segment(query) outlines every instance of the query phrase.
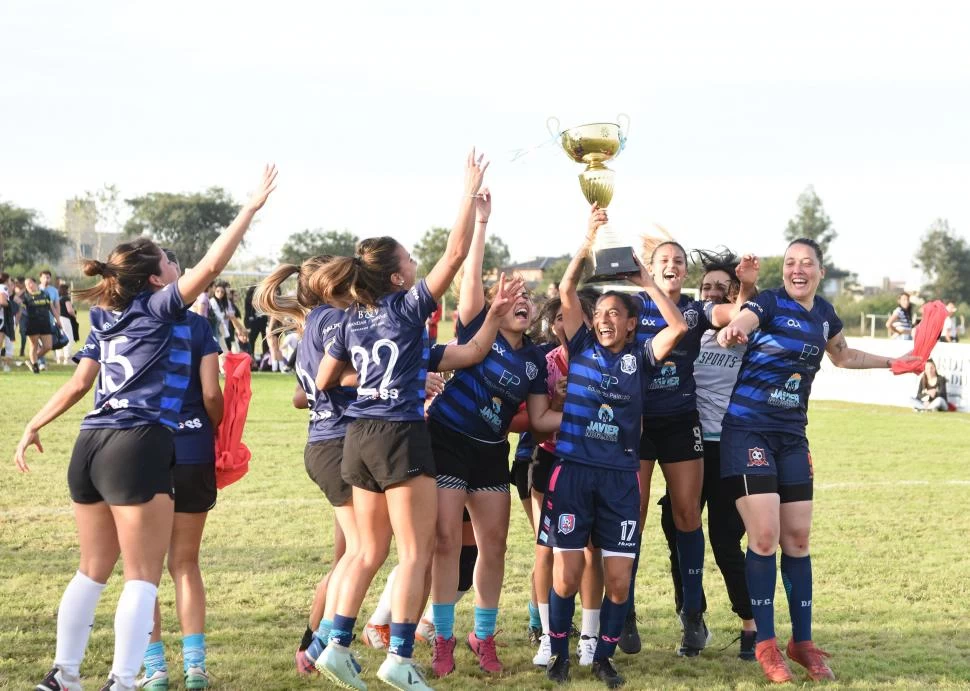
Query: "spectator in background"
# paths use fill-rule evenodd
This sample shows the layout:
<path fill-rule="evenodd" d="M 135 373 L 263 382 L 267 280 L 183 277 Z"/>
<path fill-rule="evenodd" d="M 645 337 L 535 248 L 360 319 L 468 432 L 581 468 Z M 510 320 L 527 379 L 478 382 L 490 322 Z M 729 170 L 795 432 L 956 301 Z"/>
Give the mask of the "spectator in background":
<path fill-rule="evenodd" d="M 947 317 L 944 322 L 940 340 L 955 343 L 959 341 L 958 325 L 956 315 L 956 305 L 951 301 L 946 304 Z"/>
<path fill-rule="evenodd" d="M 551 282 L 547 288 L 545 295 L 546 299 L 551 299 L 559 297 L 559 282 Z"/>
<path fill-rule="evenodd" d="M 206 290 L 199 294 L 190 309 L 197 314 L 209 320 L 210 322 L 210 326 L 212 326 L 212 321 L 210 318 L 210 300 L 215 284 L 214 282 L 207 286 Z"/>
<path fill-rule="evenodd" d="M 947 399 L 946 378 L 938 375 L 936 365 L 932 359 L 928 359 L 925 364 L 924 371 L 920 378 L 914 411 L 922 412 L 930 410 L 944 412 L 949 411 L 949 405 Z"/>
<path fill-rule="evenodd" d="M 70 287 L 66 280 L 60 280 L 58 287 L 62 295 L 61 300 L 62 309 L 65 304 L 71 302 L 68 317 L 71 325 L 71 329 L 68 333 L 73 339 L 74 343 L 80 341 L 80 331 L 79 324 L 70 296 Z M 66 298 L 64 296 L 66 289 Z"/>
<path fill-rule="evenodd" d="M 432 346 L 437 343 L 438 329 L 438 325 L 442 318 L 442 314 L 443 310 L 441 302 L 438 302 L 435 310 L 427 320 L 427 327 L 429 339 L 429 345 Z"/>
<path fill-rule="evenodd" d="M 48 292 L 42 289 L 32 277 L 27 277 L 25 281 L 25 291 L 22 297 L 26 315 L 26 329 L 30 366 L 34 373 L 38 373 L 47 368 L 42 359 L 45 354 L 51 350 L 52 344 L 53 323 L 51 317 L 53 306 L 53 302 Z"/>
<path fill-rule="evenodd" d="M 231 312 L 236 316 L 229 322 L 230 342 L 238 342 L 237 351 L 244 351 L 248 350 L 248 337 L 247 330 L 244 323 L 240 317 L 241 313 L 238 306 L 236 290 L 230 287 L 228 290 L 228 301 Z M 237 330 L 237 324 L 239 328 L 239 337 L 236 336 Z"/>
<path fill-rule="evenodd" d="M 246 342 L 246 333 L 243 325 L 229 299 L 228 292 L 228 283 L 222 281 L 215 283 L 213 293 L 209 300 L 210 315 L 214 315 L 217 326 L 213 326 L 213 331 L 218 343 L 222 346 L 224 354 L 231 352 L 232 333 L 229 326 L 234 326 L 234 331 L 238 333 L 240 342 Z"/>
<path fill-rule="evenodd" d="M 250 352 L 254 359 L 257 369 L 261 360 L 265 358 L 269 347 L 267 339 L 267 328 L 269 317 L 258 312 L 253 305 L 253 296 L 257 286 L 250 286 L 246 292 L 244 302 L 244 324 L 248 331 L 248 341 L 250 345 Z M 257 357 L 256 350 L 257 338 L 261 338 L 262 346 L 262 354 Z"/>
<path fill-rule="evenodd" d="M 60 292 L 55 286 L 51 285 L 52 273 L 46 269 L 39 274 L 39 286 L 42 291 L 47 294 L 51 301 L 51 310 L 55 318 L 59 321 L 61 315 L 60 308 Z"/>
<path fill-rule="evenodd" d="M 59 325 L 68 339 L 68 343 L 54 353 L 57 364 L 67 365 L 71 363 L 71 346 L 78 341 L 78 330 L 76 317 L 71 300 L 70 293 L 67 284 L 62 282 L 58 290 L 59 296 L 60 312 Z"/>
<path fill-rule="evenodd" d="M 891 338 L 911 340 L 913 324 L 912 307 L 909 294 L 904 292 L 899 295 L 897 308 L 893 311 L 886 323 L 887 329 Z"/>
<path fill-rule="evenodd" d="M 10 275 L 3 271 L 0 275 L 0 362 L 3 372 L 10 372 L 8 350 L 12 356 L 12 348 L 7 347 L 12 343 L 15 336 L 14 322 L 13 298 L 10 293 L 11 287 Z"/>
<path fill-rule="evenodd" d="M 23 297 L 26 290 L 24 283 L 25 277 L 17 277 L 14 282 L 14 298 L 16 306 L 17 316 L 16 318 L 20 335 L 20 344 L 19 357 L 25 357 L 25 351 L 27 340 L 27 315 L 24 306 L 24 301 Z"/>

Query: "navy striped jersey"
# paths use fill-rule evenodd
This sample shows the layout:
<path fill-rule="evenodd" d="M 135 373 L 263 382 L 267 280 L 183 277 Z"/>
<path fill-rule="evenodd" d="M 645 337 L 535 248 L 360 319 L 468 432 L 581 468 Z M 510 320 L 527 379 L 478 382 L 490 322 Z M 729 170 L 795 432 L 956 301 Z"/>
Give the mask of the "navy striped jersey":
<path fill-rule="evenodd" d="M 495 443 L 504 441 L 511 420 L 529 394 L 546 394 L 546 369 L 544 354 L 525 336 L 520 349 L 514 349 L 499 332 L 485 359 L 473 367 L 457 370 L 444 389 L 434 400 L 428 412 L 429 418 L 453 430 L 480 441 Z M 458 321 L 456 333 L 459 344 L 468 343 L 482 327 L 487 312 L 484 308 L 467 326 Z"/>
<path fill-rule="evenodd" d="M 298 381 L 307 398 L 309 414 L 308 443 L 344 437 L 349 420 L 344 414 L 355 394 L 354 387 L 337 386 L 325 391 L 318 391 L 315 381 L 326 343 L 343 325 L 347 312 L 328 305 L 320 305 L 311 311 L 305 321 L 303 335 L 297 347 L 295 369 Z"/>
<path fill-rule="evenodd" d="M 95 409 L 86 415 L 81 424 L 81 429 L 113 428 L 118 429 L 160 423 L 174 430 L 178 428 L 182 400 L 190 381 L 192 364 L 191 328 L 183 319 L 186 309 L 175 283 L 155 292 L 145 291 L 136 296 L 123 311 L 113 311 L 94 306 L 90 311 L 93 338 L 97 341 L 97 348 L 84 347 L 74 358 L 97 359 L 101 364 L 95 395 Z"/>
<path fill-rule="evenodd" d="M 653 354 L 652 339 L 627 344 L 619 353 L 614 353 L 598 344 L 591 330 L 583 324 L 568 343 L 569 363 L 566 395 L 556 449 L 556 456 L 584 464 L 623 470 L 640 470 L 639 447 L 643 406 L 642 381 L 649 379 L 657 365 Z"/>
<path fill-rule="evenodd" d="M 720 437 L 722 421 L 730 401 L 731 394 L 737 379 L 746 345 L 742 344 L 726 349 L 717 343 L 715 330 L 710 330 L 702 336 L 700 352 L 694 366 L 694 377 L 696 385 L 696 402 L 705 441 L 719 441 Z"/>
<path fill-rule="evenodd" d="M 657 369 L 649 379 L 644 378 L 644 415 L 665 416 L 696 410 L 694 371 L 694 363 L 699 353 L 701 338 L 705 331 L 711 329 L 710 314 L 714 304 L 693 300 L 683 294 L 677 304 L 687 323 L 688 331 L 663 361 L 658 363 Z M 637 295 L 640 304 L 638 328 L 636 338 L 640 346 L 665 328 L 667 324 L 655 302 L 645 291 Z"/>
<path fill-rule="evenodd" d="M 204 356 L 222 352 L 214 336 L 207 319 L 191 311 L 185 313 L 185 323 L 190 326 L 192 359 L 190 381 L 184 395 L 182 407 L 179 417 L 179 427 L 174 436 L 177 464 L 197 464 L 214 462 L 214 430 L 205 408 L 199 367 Z"/>
<path fill-rule="evenodd" d="M 351 418 L 411 421 L 424 420 L 425 382 L 429 352 L 429 343 L 425 323 L 436 308 L 436 302 L 422 278 L 411 290 L 388 294 L 380 298 L 376 307 L 372 309 L 359 305 L 352 306 L 342 328 L 334 329 L 334 336 L 327 343 L 327 352 L 337 360 L 351 361 L 358 375 L 357 397 L 349 406 L 347 413 Z"/>
<path fill-rule="evenodd" d="M 761 292 L 756 299 L 746 302 L 742 309 L 749 309 L 758 317 L 759 327 L 750 336 L 728 410 L 722 423 L 724 427 L 786 432 L 804 436 L 807 422 L 807 406 L 812 383 L 829 340 L 841 332 L 843 325 L 831 304 L 816 296 L 812 310 L 807 310 L 790 297 L 783 288 Z"/>
<path fill-rule="evenodd" d="M 515 461 L 522 461 L 531 460 L 535 446 L 535 442 L 534 438 L 530 432 L 526 431 L 520 434 L 514 457 Z"/>

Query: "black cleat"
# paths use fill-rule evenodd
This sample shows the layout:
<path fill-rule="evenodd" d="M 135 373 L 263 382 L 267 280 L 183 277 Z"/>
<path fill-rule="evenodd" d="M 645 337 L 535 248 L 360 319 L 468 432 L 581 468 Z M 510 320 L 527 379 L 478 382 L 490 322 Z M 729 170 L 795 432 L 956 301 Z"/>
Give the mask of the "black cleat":
<path fill-rule="evenodd" d="M 618 688 L 625 683 L 625 679 L 617 672 L 610 659 L 604 659 L 602 660 L 594 660 L 592 666 L 592 672 L 594 676 L 605 684 L 608 688 L 613 689 Z"/>
<path fill-rule="evenodd" d="M 553 657 L 547 665 L 546 674 L 548 679 L 558 684 L 566 684 L 569 680 L 569 668 L 570 664 L 568 654 Z"/>
<path fill-rule="evenodd" d="M 739 659 L 746 661 L 755 661 L 756 631 L 747 631 L 741 630 L 739 638 L 740 642 Z"/>
<path fill-rule="evenodd" d="M 676 652 L 680 656 L 693 657 L 699 654 L 711 640 L 711 635 L 703 619 L 703 612 L 689 613 L 681 612 L 680 617 L 683 628 L 682 642 Z"/>
<path fill-rule="evenodd" d="M 619 638 L 618 645 L 619 649 L 625 654 L 630 655 L 639 653 L 641 649 L 641 642 L 637 626 L 637 621 L 635 609 L 632 605 L 626 616 L 621 634 Z"/>

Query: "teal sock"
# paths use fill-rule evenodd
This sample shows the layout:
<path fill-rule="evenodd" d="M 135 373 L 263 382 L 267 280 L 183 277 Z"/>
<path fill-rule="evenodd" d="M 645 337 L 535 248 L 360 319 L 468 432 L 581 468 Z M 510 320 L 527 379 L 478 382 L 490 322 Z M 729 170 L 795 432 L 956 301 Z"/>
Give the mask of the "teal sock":
<path fill-rule="evenodd" d="M 433 622 L 435 630 L 435 637 L 441 636 L 446 640 L 451 639 L 454 635 L 455 603 L 432 603 Z"/>
<path fill-rule="evenodd" d="M 320 623 L 316 632 L 313 636 L 312 640 L 306 651 L 308 657 L 315 662 L 327 645 L 332 626 L 332 621 L 325 619 L 321 619 Z"/>
<path fill-rule="evenodd" d="M 474 621 L 475 635 L 479 640 L 483 640 L 490 636 L 494 635 L 496 628 L 496 624 L 498 608 L 481 608 L 476 606 L 474 610 Z"/>
<path fill-rule="evenodd" d="M 167 667 L 164 652 L 163 643 L 160 641 L 149 644 L 144 656 L 143 662 L 145 670 L 145 676 L 150 677 L 157 671 L 167 672 Z"/>
<path fill-rule="evenodd" d="M 198 634 L 193 634 L 183 637 L 183 662 L 184 672 L 187 673 L 190 667 L 197 667 L 204 670 L 206 661 L 205 646 L 205 636 L 202 632 Z"/>
<path fill-rule="evenodd" d="M 538 607 L 536 604 L 530 601 L 528 605 L 529 617 L 529 622 L 530 628 L 541 628 L 541 620 Z"/>

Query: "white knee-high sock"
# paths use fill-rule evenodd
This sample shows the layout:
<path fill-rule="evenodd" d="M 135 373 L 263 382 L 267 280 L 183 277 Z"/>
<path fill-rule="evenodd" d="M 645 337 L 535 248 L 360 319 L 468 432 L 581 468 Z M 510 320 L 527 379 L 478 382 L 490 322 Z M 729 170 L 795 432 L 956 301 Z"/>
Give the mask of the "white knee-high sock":
<path fill-rule="evenodd" d="M 114 658 L 111 672 L 123 687 L 133 687 L 146 650 L 148 646 L 153 624 L 154 607 L 157 594 L 157 587 L 149 582 L 137 580 L 128 580 L 125 585 L 117 605 L 114 624 L 115 638 Z"/>
<path fill-rule="evenodd" d="M 398 567 L 396 565 L 388 577 L 377 606 L 368 623 L 372 625 L 389 625 L 391 622 L 391 598 L 392 590 Z"/>
<path fill-rule="evenodd" d="M 544 603 L 537 603 L 539 612 L 542 631 L 543 634 L 549 634 L 549 602 Z"/>
<path fill-rule="evenodd" d="M 77 570 L 63 593 L 58 610 L 57 627 L 57 639 L 54 663 L 68 676 L 74 678 L 79 677 L 79 670 L 93 625 L 96 607 L 106 584 L 96 582 Z"/>

